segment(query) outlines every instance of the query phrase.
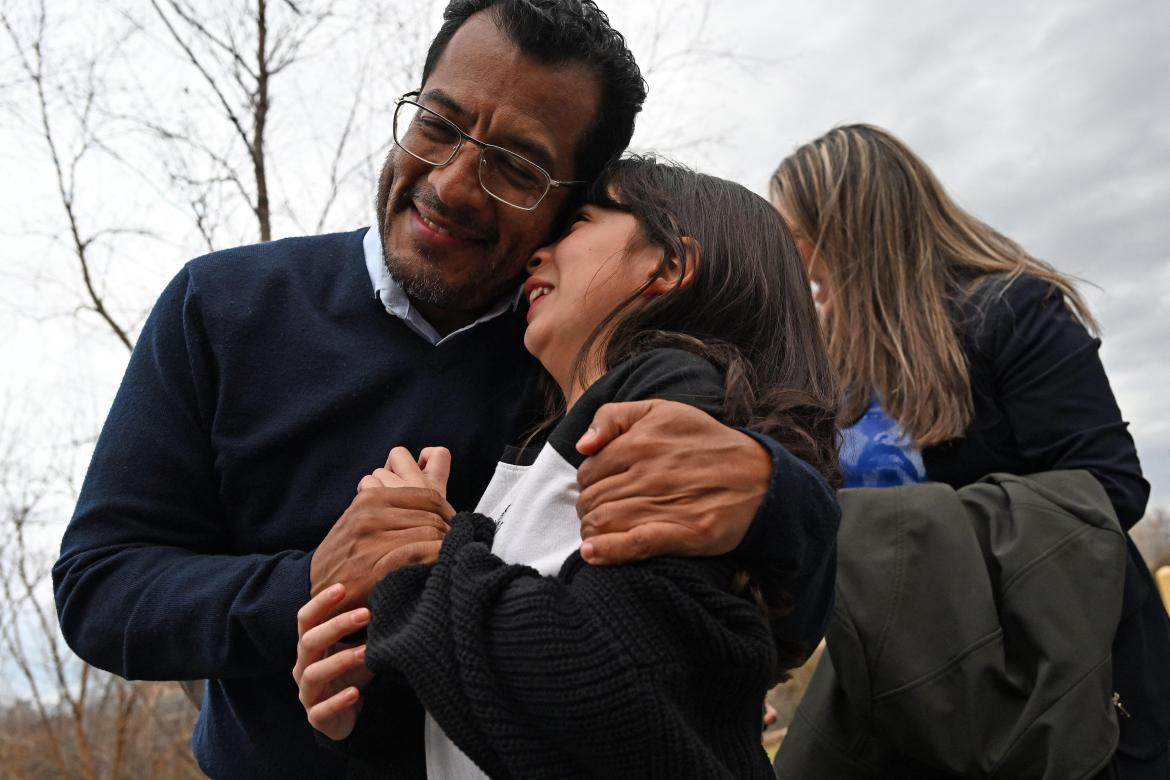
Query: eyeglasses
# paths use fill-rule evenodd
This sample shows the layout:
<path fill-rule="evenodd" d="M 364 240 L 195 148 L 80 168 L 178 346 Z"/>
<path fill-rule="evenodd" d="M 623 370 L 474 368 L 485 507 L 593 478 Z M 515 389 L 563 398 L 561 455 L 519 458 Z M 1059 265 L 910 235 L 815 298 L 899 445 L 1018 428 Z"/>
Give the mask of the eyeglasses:
<path fill-rule="evenodd" d="M 452 162 L 466 140 L 479 147 L 478 176 L 480 185 L 488 195 L 510 206 L 527 211 L 535 210 L 551 188 L 586 184 L 587 181 L 556 181 L 539 165 L 507 149 L 481 141 L 471 136 L 445 117 L 408 98 L 417 97 L 419 93 L 415 91 L 405 94 L 396 101 L 393 132 L 395 144 L 416 159 L 437 167 L 442 167 Z"/>

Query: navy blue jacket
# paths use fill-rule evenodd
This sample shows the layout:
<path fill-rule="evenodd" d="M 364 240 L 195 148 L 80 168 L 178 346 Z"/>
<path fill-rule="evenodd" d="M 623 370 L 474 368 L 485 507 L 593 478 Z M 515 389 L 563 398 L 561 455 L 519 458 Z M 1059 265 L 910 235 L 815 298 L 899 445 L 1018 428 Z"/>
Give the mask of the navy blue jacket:
<path fill-rule="evenodd" d="M 537 364 L 522 348 L 523 314 L 508 314 L 473 328 L 436 347 L 419 338 L 375 300 L 364 263 L 361 231 L 280 241 L 214 253 L 189 263 L 164 291 L 143 330 L 101 435 L 53 574 L 58 613 L 65 638 L 78 655 L 94 665 L 132 679 L 210 679 L 192 745 L 203 770 L 214 777 L 331 776 L 343 773 L 343 760 L 316 744 L 290 674 L 295 659 L 296 611 L 308 598 L 311 551 L 350 503 L 359 477 L 382 464 L 390 446 L 446 445 L 454 456 L 448 496 L 455 507 L 473 507 L 503 449 L 527 425 Z M 800 570 L 794 638 L 815 641 L 823 632 L 831 605 L 838 506 L 821 477 L 772 442 L 765 441 L 775 463 L 770 495 L 738 553 Z M 786 517 L 788 501 L 803 512 Z"/>

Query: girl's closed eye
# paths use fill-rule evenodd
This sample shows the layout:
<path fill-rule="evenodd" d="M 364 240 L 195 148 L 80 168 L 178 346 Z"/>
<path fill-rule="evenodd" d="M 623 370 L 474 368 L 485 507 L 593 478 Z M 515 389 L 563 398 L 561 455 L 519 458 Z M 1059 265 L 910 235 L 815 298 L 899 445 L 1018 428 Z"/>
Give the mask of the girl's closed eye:
<path fill-rule="evenodd" d="M 580 208 L 570 217 L 565 233 L 571 231 L 574 227 L 580 223 L 589 221 L 589 216 L 585 208 Z"/>
<path fill-rule="evenodd" d="M 525 345 L 540 361 L 562 390 L 564 398 L 571 403 L 599 375 L 594 361 L 586 361 L 588 370 L 578 377 L 578 355 L 594 331 L 614 312 L 629 305 L 639 288 L 645 285 L 661 261 L 662 250 L 633 242 L 639 231 L 638 219 L 625 210 L 586 205 L 573 213 L 566 231 L 556 242 L 537 250 L 529 264 L 530 278 L 526 284 L 530 294 L 543 290 L 530 300 Z"/>

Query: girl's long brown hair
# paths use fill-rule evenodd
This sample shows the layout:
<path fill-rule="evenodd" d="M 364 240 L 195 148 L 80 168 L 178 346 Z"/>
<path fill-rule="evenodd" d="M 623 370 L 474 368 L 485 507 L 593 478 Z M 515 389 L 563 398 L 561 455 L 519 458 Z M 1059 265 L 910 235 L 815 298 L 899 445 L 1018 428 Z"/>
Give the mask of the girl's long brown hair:
<path fill-rule="evenodd" d="M 607 315 L 585 342 L 576 360 L 576 379 L 608 371 L 636 354 L 657 346 L 672 346 L 700 354 L 722 370 L 725 378 L 722 421 L 766 434 L 835 482 L 840 475 L 834 429 L 840 398 L 796 247 L 788 229 L 767 201 L 738 184 L 649 157 L 631 156 L 612 163 L 592 187 L 587 201 L 599 207 L 629 212 L 637 219 L 638 232 L 633 240 L 662 252 L 658 272 Z M 641 293 L 665 272 L 675 257 L 682 267 L 679 279 L 694 262 L 692 282 L 646 300 Z"/>
<path fill-rule="evenodd" d="M 905 144 L 884 129 L 862 124 L 840 127 L 803 146 L 781 163 L 771 180 L 771 200 L 795 234 L 813 244 L 813 263 L 820 263 L 828 280 L 831 309 L 824 322 L 829 354 L 845 392 L 840 423 L 850 424 L 863 413 L 872 395 L 878 395 L 885 410 L 902 425 L 919 448 L 964 435 L 973 415 L 970 375 L 954 322 L 958 308 L 992 275 L 1004 276 L 998 295 L 1021 273 L 1046 280 L 1062 294 L 1072 314 L 1092 330 L 1096 324 L 1070 279 L 956 205 L 927 166 Z"/>
<path fill-rule="evenodd" d="M 576 380 L 599 375 L 644 351 L 663 345 L 691 351 L 711 361 L 725 375 L 721 421 L 767 434 L 835 483 L 840 480 L 835 426 L 840 398 L 796 245 L 779 215 L 766 201 L 740 185 L 647 157 L 628 157 L 610 164 L 591 188 L 586 201 L 597 206 L 629 212 L 638 220 L 638 231 L 631 242 L 661 251 L 657 272 L 610 313 L 586 340 L 575 361 Z M 735 591 L 750 594 L 769 621 L 775 621 L 793 609 L 792 595 L 773 572 L 761 573 L 744 563 L 729 586 Z M 806 657 L 811 649 L 775 635 L 778 652 L 777 681 Z M 641 293 L 665 273 L 676 257 L 682 267 L 678 284 L 665 293 L 646 299 Z M 563 395 L 550 387 L 546 397 L 551 403 L 549 422 L 563 412 Z M 690 284 L 680 283 L 689 268 L 694 272 Z"/>

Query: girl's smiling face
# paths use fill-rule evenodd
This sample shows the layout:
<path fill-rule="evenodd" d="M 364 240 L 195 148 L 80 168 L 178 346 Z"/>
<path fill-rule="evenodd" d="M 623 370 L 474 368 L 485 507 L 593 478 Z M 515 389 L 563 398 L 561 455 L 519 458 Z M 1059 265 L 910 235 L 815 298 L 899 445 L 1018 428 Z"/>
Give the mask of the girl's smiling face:
<path fill-rule="evenodd" d="M 528 325 L 524 338 L 526 348 L 538 358 L 564 392 L 567 406 L 571 406 L 580 394 L 601 372 L 591 362 L 604 342 L 604 334 L 592 348 L 583 377 L 573 377 L 576 359 L 587 339 L 612 311 L 647 284 L 662 264 L 662 251 L 644 243 L 639 239 L 637 219 L 629 212 L 586 205 L 576 213 L 564 235 L 556 242 L 537 250 L 528 264 L 529 278 L 523 287 L 529 302 Z M 656 294 L 656 286 L 646 288 L 646 294 Z"/>

